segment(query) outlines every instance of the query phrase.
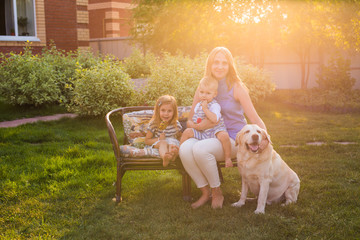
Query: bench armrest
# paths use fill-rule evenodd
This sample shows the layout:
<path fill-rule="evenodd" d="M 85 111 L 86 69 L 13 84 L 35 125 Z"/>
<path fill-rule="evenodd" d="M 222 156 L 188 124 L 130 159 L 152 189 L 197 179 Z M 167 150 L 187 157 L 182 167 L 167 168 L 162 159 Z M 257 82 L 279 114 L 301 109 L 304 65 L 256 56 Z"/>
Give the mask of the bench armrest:
<path fill-rule="evenodd" d="M 111 111 L 106 114 L 105 119 L 111 143 L 112 143 L 114 153 L 117 160 L 120 160 L 120 148 L 117 136 L 114 128 L 112 123 L 110 119 L 110 116 L 115 113 L 120 113 L 122 118 L 125 113 L 134 111 L 147 110 L 153 110 L 154 106 L 134 106 L 132 107 L 124 107 L 115 109 Z M 124 133 L 124 137 L 123 142 L 125 145 L 128 141 L 126 135 Z"/>

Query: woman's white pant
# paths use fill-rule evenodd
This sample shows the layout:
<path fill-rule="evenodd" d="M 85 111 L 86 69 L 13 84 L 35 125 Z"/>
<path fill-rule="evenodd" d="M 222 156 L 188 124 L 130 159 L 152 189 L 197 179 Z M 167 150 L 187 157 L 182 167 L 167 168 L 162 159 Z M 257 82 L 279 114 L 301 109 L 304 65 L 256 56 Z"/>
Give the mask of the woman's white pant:
<path fill-rule="evenodd" d="M 205 186 L 210 185 L 211 188 L 215 188 L 220 186 L 220 180 L 216 161 L 224 161 L 224 154 L 221 142 L 216 138 L 212 138 L 203 140 L 199 140 L 192 138 L 190 138 L 183 143 L 180 147 L 179 154 L 180 158 L 185 169 L 190 176 L 193 180 L 198 188 L 201 188 Z M 231 146 L 231 158 L 235 158 L 237 150 L 234 140 L 230 138 Z"/>

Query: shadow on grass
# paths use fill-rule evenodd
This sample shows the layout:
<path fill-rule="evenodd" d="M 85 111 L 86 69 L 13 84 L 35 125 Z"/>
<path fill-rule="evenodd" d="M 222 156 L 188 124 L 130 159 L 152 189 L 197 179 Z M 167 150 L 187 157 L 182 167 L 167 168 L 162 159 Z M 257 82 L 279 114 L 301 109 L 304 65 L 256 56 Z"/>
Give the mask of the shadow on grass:
<path fill-rule="evenodd" d="M 20 106 L 13 106 L 0 101 L 0 122 L 5 121 L 9 121 L 19 119 L 35 117 L 40 116 L 54 115 L 55 114 L 66 113 L 67 111 L 64 107 L 57 105 L 49 105 L 38 107 L 28 105 Z"/>

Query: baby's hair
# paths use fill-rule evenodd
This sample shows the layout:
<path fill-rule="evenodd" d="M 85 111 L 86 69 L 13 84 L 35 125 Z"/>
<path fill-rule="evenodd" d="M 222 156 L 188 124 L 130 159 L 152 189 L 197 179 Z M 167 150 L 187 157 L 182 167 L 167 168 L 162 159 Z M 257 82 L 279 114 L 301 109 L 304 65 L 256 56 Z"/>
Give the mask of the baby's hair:
<path fill-rule="evenodd" d="M 218 81 L 211 77 L 206 77 L 208 76 L 204 77 L 200 80 L 199 85 L 199 89 L 201 85 L 202 86 L 208 89 L 211 89 L 217 91 L 218 87 Z"/>
<path fill-rule="evenodd" d="M 178 120 L 178 109 L 176 99 L 172 96 L 168 95 L 164 95 L 158 98 L 154 107 L 154 113 L 151 120 L 158 128 L 161 122 L 160 115 L 160 107 L 165 104 L 171 104 L 173 111 L 174 112 L 173 117 L 170 122 L 170 125 L 178 126 L 177 125 L 176 121 Z"/>

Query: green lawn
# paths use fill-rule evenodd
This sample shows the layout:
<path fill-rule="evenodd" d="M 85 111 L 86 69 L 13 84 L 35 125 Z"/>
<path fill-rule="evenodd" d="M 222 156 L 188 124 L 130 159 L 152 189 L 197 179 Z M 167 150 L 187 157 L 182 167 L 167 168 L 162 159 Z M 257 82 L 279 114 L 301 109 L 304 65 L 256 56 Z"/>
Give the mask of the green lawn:
<path fill-rule="evenodd" d="M 212 210 L 209 204 L 197 210 L 192 210 L 189 203 L 182 200 L 181 176 L 175 171 L 131 171 L 126 173 L 123 182 L 123 202 L 117 205 L 111 200 L 115 192 L 116 164 L 103 118 L 87 118 L 65 119 L 54 122 L 44 122 L 0 130 L 0 239 L 214 239 L 360 239 L 360 113 L 345 114 L 318 113 L 292 109 L 278 103 L 266 103 L 257 105 L 257 109 L 267 126 L 275 149 L 302 180 L 298 203 L 284 207 L 277 205 L 266 206 L 266 215 L 255 215 L 256 202 L 251 202 L 238 209 L 229 205 L 238 200 L 241 187 L 240 178 L 236 168 L 223 169 L 225 182 L 222 187 L 225 198 L 223 210 Z M 314 141 L 325 142 L 323 146 L 310 146 L 305 143 Z M 336 144 L 337 140 L 356 143 L 347 145 Z M 193 184 L 193 195 L 196 199 L 200 194 Z"/>

